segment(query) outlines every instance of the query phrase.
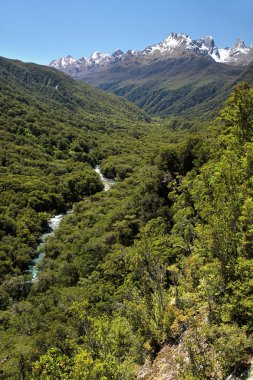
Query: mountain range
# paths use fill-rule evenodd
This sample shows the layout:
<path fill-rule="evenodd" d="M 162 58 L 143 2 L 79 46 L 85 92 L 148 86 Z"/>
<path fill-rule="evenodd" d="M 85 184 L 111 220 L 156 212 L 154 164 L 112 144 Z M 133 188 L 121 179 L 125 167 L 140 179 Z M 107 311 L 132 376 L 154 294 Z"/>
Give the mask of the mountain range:
<path fill-rule="evenodd" d="M 78 74 L 105 70 L 108 66 L 117 64 L 124 61 L 130 61 L 134 58 L 140 60 L 152 60 L 163 57 L 167 57 L 175 58 L 187 52 L 193 52 L 200 56 L 208 57 L 217 62 L 233 65 L 248 65 L 253 59 L 253 45 L 248 48 L 240 38 L 236 41 L 233 47 L 219 48 L 215 45 L 214 39 L 210 36 L 208 36 L 195 40 L 186 34 L 171 33 L 166 39 L 159 43 L 147 47 L 143 50 L 129 50 L 124 53 L 121 49 L 117 49 L 111 54 L 107 54 L 97 51 L 94 52 L 89 58 L 83 57 L 79 59 L 75 59 L 70 55 L 52 61 L 49 65 L 70 74 Z"/>
<path fill-rule="evenodd" d="M 237 40 L 234 46 L 230 48 L 221 49 L 216 46 L 212 36 L 204 37 L 198 40 L 194 40 L 185 34 L 172 33 L 164 41 L 148 47 L 141 51 L 130 50 L 125 53 L 118 48 L 111 56 L 97 51 L 88 58 L 83 58 L 76 60 L 70 56 L 52 61 L 49 65 L 68 74 L 75 78 L 91 85 L 127 98 L 150 114 L 164 117 L 171 115 L 183 115 L 189 117 L 212 117 L 216 116 L 221 105 L 229 95 L 236 84 L 243 81 L 253 82 L 252 64 L 253 56 L 253 46 L 247 47 L 242 40 Z"/>

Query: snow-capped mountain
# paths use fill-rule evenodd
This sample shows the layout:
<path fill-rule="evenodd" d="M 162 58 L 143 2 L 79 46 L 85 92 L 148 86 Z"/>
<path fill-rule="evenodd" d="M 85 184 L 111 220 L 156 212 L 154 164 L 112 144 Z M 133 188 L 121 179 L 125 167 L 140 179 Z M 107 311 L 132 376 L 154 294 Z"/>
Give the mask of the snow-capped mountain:
<path fill-rule="evenodd" d="M 244 42 L 240 39 L 238 39 L 233 47 L 229 48 L 219 49 L 219 53 L 220 59 L 218 62 L 221 62 L 231 64 L 239 64 L 246 65 L 250 63 L 253 59 L 253 46 L 247 47 Z"/>
<path fill-rule="evenodd" d="M 173 55 L 173 54 L 185 51 L 193 51 L 198 54 L 206 56 L 211 56 L 215 61 L 219 53 L 218 54 L 218 49 L 215 45 L 213 38 L 210 36 L 204 37 L 198 40 L 192 40 L 190 36 L 183 34 L 171 33 L 167 38 L 158 44 L 148 47 L 143 50 L 144 54 L 153 54 L 156 52 L 160 52 L 161 54 L 168 55 L 168 54 Z"/>
<path fill-rule="evenodd" d="M 161 42 L 147 47 L 141 51 L 128 50 L 126 53 L 119 49 L 115 50 L 111 55 L 97 51 L 87 58 L 83 57 L 79 59 L 75 59 L 71 56 L 64 57 L 53 61 L 48 65 L 70 74 L 85 73 L 97 71 L 102 71 L 113 65 L 123 61 L 137 59 L 141 62 L 146 62 L 158 57 L 163 58 L 163 57 L 170 58 L 177 57 L 187 52 L 191 52 L 198 55 L 207 57 L 217 62 L 235 65 L 246 65 L 253 61 L 253 46 L 247 47 L 242 40 L 237 40 L 234 46 L 230 48 L 218 48 L 215 44 L 214 40 L 210 35 L 197 40 L 194 40 L 186 34 L 182 33 L 171 33 L 168 37 Z"/>
<path fill-rule="evenodd" d="M 120 61 L 124 54 L 120 49 L 118 49 L 110 55 L 97 51 L 94 52 L 89 58 L 83 57 L 79 59 L 76 59 L 69 55 L 53 61 L 48 66 L 54 67 L 60 70 L 68 73 L 83 72 L 87 72 L 97 70 L 102 68 L 111 62 L 116 63 Z"/>
<path fill-rule="evenodd" d="M 54 60 L 48 65 L 50 66 L 58 68 L 65 68 L 70 67 L 76 65 L 76 61 L 77 62 L 71 55 L 68 55 L 68 56 L 57 59 L 59 60 Z"/>

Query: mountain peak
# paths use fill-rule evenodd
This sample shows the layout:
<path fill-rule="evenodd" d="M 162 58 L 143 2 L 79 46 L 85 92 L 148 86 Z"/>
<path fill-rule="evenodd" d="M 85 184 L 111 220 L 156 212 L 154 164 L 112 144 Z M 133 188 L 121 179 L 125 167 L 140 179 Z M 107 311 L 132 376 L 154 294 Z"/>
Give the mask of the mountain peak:
<path fill-rule="evenodd" d="M 173 41 L 171 40 L 178 41 L 183 41 L 191 39 L 188 34 L 182 33 L 177 33 L 173 32 L 169 34 L 169 36 L 163 41 Z"/>
<path fill-rule="evenodd" d="M 180 55 L 186 51 L 192 51 L 197 54 L 204 56 L 209 56 L 213 58 L 216 62 L 219 58 L 218 48 L 215 45 L 214 40 L 212 36 L 206 36 L 198 40 L 194 40 L 188 35 L 184 33 L 178 33 L 172 32 L 167 38 L 158 44 L 150 46 L 143 51 L 147 54 L 158 52 L 169 55 L 174 56 Z"/>
<path fill-rule="evenodd" d="M 219 49 L 220 58 L 219 62 L 236 65 L 237 64 L 246 65 L 252 62 L 253 51 L 253 47 L 247 47 L 242 39 L 237 39 L 233 47 L 229 48 L 221 49 Z"/>
<path fill-rule="evenodd" d="M 168 44 L 168 46 L 179 46 L 183 44 L 191 43 L 192 40 L 191 39 L 188 34 L 182 33 L 176 33 L 172 32 L 163 42 Z"/>
<path fill-rule="evenodd" d="M 59 59 L 54 60 L 48 65 L 57 68 L 67 68 L 65 67 L 76 65 L 77 61 L 70 55 L 68 55 Z"/>
<path fill-rule="evenodd" d="M 185 33 L 179 33 L 171 32 L 169 36 L 166 38 L 172 38 L 170 39 L 175 38 L 173 39 L 186 38 L 184 39 L 190 38 L 188 37 L 190 36 Z"/>
<path fill-rule="evenodd" d="M 215 43 L 213 37 L 211 36 L 206 36 L 202 38 L 198 41 L 201 41 L 205 46 L 209 48 L 213 48 L 215 47 Z"/>
<path fill-rule="evenodd" d="M 192 42 L 191 38 L 186 34 L 184 33 L 178 33 L 172 32 L 168 37 L 159 43 L 154 45 L 150 46 L 143 50 L 144 54 L 148 54 L 158 52 L 163 53 L 161 54 L 167 53 L 171 53 L 172 51 L 179 50 L 188 49 Z"/>
<path fill-rule="evenodd" d="M 114 57 L 118 57 L 123 55 L 125 53 L 119 48 L 117 48 L 112 54 L 111 56 Z"/>
<path fill-rule="evenodd" d="M 110 55 L 101 52 L 99 51 L 95 51 L 90 57 L 90 59 L 95 60 L 95 61 L 100 59 L 103 58 L 107 57 Z"/>
<path fill-rule="evenodd" d="M 234 48 L 239 49 L 245 49 L 246 47 L 246 46 L 243 40 L 242 39 L 238 39 L 235 41 Z"/>

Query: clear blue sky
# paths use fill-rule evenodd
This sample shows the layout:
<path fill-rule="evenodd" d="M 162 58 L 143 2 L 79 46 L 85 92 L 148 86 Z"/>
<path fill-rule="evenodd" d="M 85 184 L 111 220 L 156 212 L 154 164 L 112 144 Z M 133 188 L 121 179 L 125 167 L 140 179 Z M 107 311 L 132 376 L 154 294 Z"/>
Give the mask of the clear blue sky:
<path fill-rule="evenodd" d="M 156 0 L 0 0 L 0 55 L 2 56 L 45 64 L 49 63 L 52 59 L 70 54 L 76 58 L 89 55 L 96 50 L 110 53 L 119 47 L 123 50 L 134 49 L 140 50 L 151 44 L 159 42 L 172 32 L 185 32 L 195 39 L 207 35 L 212 35 L 218 47 L 231 46 L 238 37 L 242 38 L 248 45 L 253 45 L 253 0 Z"/>

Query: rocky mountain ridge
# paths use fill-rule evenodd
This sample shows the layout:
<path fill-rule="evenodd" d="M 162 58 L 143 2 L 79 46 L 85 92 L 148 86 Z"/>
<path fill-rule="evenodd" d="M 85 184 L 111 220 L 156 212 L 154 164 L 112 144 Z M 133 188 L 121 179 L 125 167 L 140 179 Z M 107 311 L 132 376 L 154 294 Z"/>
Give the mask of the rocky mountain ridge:
<path fill-rule="evenodd" d="M 112 54 L 108 54 L 96 51 L 88 58 L 84 57 L 76 59 L 69 55 L 52 61 L 49 66 L 56 68 L 71 75 L 85 74 L 91 72 L 99 72 L 107 69 L 120 62 L 126 62 L 136 60 L 141 63 L 145 62 L 149 62 L 157 58 L 173 58 L 178 57 L 186 53 L 193 53 L 199 56 L 203 56 L 220 63 L 225 63 L 229 65 L 247 65 L 253 61 L 253 45 L 248 47 L 242 40 L 238 39 L 235 43 L 233 47 L 222 48 L 218 48 L 215 44 L 213 37 L 209 36 L 204 37 L 194 41 L 189 35 L 182 33 L 171 33 L 168 37 L 161 42 L 147 47 L 143 50 L 129 50 L 124 53 L 121 49 L 116 49 Z"/>

